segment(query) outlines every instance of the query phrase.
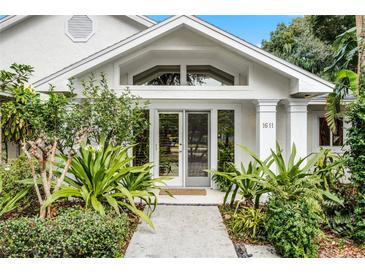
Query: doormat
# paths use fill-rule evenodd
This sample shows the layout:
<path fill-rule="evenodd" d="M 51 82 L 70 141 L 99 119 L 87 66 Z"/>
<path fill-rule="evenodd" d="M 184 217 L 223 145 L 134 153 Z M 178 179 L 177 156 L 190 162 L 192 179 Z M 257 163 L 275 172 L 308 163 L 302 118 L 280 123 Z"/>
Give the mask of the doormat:
<path fill-rule="evenodd" d="M 160 190 L 159 195 L 168 195 L 167 191 L 171 194 L 175 196 L 176 195 L 189 195 L 202 196 L 206 196 L 207 192 L 206 193 L 206 189 L 194 188 L 195 189 L 187 188 L 166 188 Z"/>

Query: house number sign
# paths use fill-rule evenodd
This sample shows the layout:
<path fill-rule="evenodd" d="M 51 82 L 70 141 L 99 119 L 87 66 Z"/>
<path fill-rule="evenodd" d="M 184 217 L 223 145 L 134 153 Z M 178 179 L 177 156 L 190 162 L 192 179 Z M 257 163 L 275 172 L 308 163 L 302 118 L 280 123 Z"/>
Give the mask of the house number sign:
<path fill-rule="evenodd" d="M 265 128 L 263 129 L 268 128 L 274 128 L 274 123 L 272 122 L 265 122 L 263 123 L 262 124 L 262 128 Z"/>

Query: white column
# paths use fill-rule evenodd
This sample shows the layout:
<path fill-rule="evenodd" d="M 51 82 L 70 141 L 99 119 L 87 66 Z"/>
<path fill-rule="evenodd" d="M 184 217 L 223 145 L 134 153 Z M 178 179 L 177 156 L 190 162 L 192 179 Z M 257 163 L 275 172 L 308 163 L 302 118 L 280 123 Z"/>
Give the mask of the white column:
<path fill-rule="evenodd" d="M 187 69 L 186 64 L 180 64 L 180 85 L 184 86 L 187 85 Z"/>
<path fill-rule="evenodd" d="M 307 145 L 308 143 L 307 137 L 308 133 L 307 109 L 308 101 L 304 99 L 287 99 L 284 103 L 286 104 L 287 110 L 287 122 L 286 145 L 286 153 L 287 157 L 289 157 L 293 143 L 295 144 L 297 152 L 297 160 L 300 156 L 302 158 L 308 155 L 308 149 Z"/>
<path fill-rule="evenodd" d="M 270 149 L 275 149 L 276 143 L 276 116 L 277 106 L 278 100 L 272 99 L 261 99 L 256 101 L 256 148 L 258 157 L 263 160 L 267 158 L 271 153 Z"/>

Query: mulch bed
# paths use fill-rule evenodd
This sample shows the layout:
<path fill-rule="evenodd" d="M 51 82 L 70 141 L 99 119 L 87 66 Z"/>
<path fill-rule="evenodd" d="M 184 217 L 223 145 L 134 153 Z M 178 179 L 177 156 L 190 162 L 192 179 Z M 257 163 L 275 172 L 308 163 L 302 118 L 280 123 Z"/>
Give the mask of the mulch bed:
<path fill-rule="evenodd" d="M 140 218 L 136 215 L 129 211 L 128 210 L 129 227 L 127 236 L 124 242 L 124 244 L 122 248 L 122 254 L 125 254 L 133 235 L 136 230 L 138 225 L 140 222 Z M 143 211 L 144 207 L 144 205 L 140 204 L 136 206 L 138 207 L 138 209 Z"/>
<path fill-rule="evenodd" d="M 247 243 L 245 244 L 265 245 L 269 244 L 269 242 L 263 239 L 253 239 L 249 237 L 243 237 L 234 233 L 233 232 L 230 228 L 230 221 L 234 213 L 234 208 L 233 208 L 229 206 L 219 205 L 218 207 L 222 216 L 223 220 L 230 238 L 234 244 L 236 246 L 242 246 L 242 244 Z"/>
<path fill-rule="evenodd" d="M 318 255 L 319 258 L 365 258 L 365 246 L 363 247 L 358 246 L 350 240 L 343 238 L 339 237 L 335 235 L 329 231 L 324 231 L 324 235 L 320 242 L 320 247 Z M 244 244 L 249 244 L 266 245 L 270 243 L 264 240 L 257 240 L 251 239 L 247 237 L 242 238 L 231 231 L 229 224 L 229 222 L 233 215 L 234 210 L 231 207 L 220 205 L 219 208 L 225 225 L 230 238 L 235 246 L 236 252 L 239 257 L 246 257 L 247 253 L 245 250 Z"/>
<path fill-rule="evenodd" d="M 247 258 L 252 257 L 252 254 L 249 254 L 246 249 L 245 244 L 266 245 L 268 244 L 268 242 L 262 239 L 258 240 L 256 239 L 252 239 L 248 237 L 243 237 L 233 232 L 230 228 L 230 220 L 231 220 L 234 213 L 234 208 L 233 208 L 229 206 L 219 205 L 218 207 L 221 214 L 229 236 L 233 244 L 238 258 Z"/>
<path fill-rule="evenodd" d="M 319 258 L 365 258 L 365 247 L 356 246 L 353 242 L 347 239 L 341 238 L 325 230 L 325 234 L 323 238 L 320 243 Z"/>

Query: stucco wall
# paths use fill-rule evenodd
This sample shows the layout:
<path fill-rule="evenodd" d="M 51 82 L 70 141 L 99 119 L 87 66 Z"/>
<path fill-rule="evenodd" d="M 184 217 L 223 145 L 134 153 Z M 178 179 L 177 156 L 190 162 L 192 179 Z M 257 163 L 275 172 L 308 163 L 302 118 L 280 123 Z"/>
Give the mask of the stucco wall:
<path fill-rule="evenodd" d="M 33 16 L 0 33 L 0 50 L 1 54 L 0 63 L 0 69 L 8 68 L 10 64 L 15 63 L 29 64 L 35 67 L 35 71 L 31 80 L 36 81 L 81 59 L 88 56 L 133 34 L 142 30 L 142 26 L 137 24 L 126 18 L 117 16 L 90 16 L 95 24 L 95 34 L 86 42 L 74 43 L 65 33 L 65 22 L 70 16 Z"/>

